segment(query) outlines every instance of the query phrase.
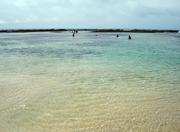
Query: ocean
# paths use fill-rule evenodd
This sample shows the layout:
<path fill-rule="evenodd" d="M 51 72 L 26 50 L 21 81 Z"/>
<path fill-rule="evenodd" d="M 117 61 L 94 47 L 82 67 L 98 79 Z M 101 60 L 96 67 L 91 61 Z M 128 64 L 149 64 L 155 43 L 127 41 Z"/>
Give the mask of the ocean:
<path fill-rule="evenodd" d="M 71 32 L 61 32 L 57 33 L 43 32 L 37 33 L 1 33 L 0 36 L 0 132 L 96 132 L 171 132 L 180 132 L 180 38 L 180 34 L 171 33 L 119 33 L 120 37 L 116 37 L 116 33 L 104 33 L 80 32 L 73 38 Z M 128 34 L 133 38 L 128 41 Z"/>

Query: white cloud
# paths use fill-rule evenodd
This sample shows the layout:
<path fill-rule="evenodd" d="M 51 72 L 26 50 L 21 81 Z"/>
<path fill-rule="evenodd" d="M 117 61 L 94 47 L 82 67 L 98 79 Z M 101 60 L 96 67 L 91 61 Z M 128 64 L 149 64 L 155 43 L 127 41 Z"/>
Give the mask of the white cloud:
<path fill-rule="evenodd" d="M 1 20 L 0 19 L 0 24 L 6 24 L 8 22 Z"/>
<path fill-rule="evenodd" d="M 21 22 L 25 27 L 30 28 L 38 26 L 37 28 L 41 28 L 41 26 L 46 25 L 47 29 L 49 27 L 69 28 L 73 27 L 84 28 L 92 28 L 96 27 L 103 28 L 126 28 L 124 27 L 135 28 L 180 28 L 179 22 L 180 20 L 180 0 L 126 0 L 16 0 L 10 1 L 4 0 L 0 0 L 0 20 L 5 22 L 1 22 L 0 28 L 8 28 L 14 27 L 21 28 Z"/>

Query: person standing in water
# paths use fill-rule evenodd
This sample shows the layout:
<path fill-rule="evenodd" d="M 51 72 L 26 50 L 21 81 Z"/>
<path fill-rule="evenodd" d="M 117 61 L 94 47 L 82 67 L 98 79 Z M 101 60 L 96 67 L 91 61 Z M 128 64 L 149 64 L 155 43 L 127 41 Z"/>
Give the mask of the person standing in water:
<path fill-rule="evenodd" d="M 72 32 L 72 36 L 75 37 L 75 34 L 79 33 L 78 32 L 78 30 L 73 30 Z"/>
<path fill-rule="evenodd" d="M 75 33 L 73 31 L 72 37 L 73 35 L 73 39 L 75 37 Z"/>
<path fill-rule="evenodd" d="M 116 36 L 118 39 L 119 35 L 119 34 L 117 34 Z"/>
<path fill-rule="evenodd" d="M 72 33 L 73 39 L 75 36 L 75 30 L 73 30 Z"/>
<path fill-rule="evenodd" d="M 129 34 L 128 39 L 131 40 L 131 36 Z"/>

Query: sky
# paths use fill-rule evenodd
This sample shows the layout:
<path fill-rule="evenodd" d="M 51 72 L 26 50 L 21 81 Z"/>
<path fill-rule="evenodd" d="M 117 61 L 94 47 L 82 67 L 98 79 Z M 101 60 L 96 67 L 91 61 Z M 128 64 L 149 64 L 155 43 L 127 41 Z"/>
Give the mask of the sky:
<path fill-rule="evenodd" d="M 155 29 L 180 29 L 180 0 L 0 0 L 0 29 L 9 29 L 40 28 L 126 28 Z"/>

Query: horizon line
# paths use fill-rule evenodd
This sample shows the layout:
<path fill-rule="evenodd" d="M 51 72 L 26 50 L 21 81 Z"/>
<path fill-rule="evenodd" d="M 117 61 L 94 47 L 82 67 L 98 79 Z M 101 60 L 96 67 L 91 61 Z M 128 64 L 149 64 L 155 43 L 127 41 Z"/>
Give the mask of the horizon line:
<path fill-rule="evenodd" d="M 74 30 L 83 31 L 100 32 L 98 33 L 103 32 L 124 32 L 141 33 L 166 33 L 164 32 L 178 33 L 179 31 L 180 30 L 164 29 L 132 29 L 124 28 L 126 29 L 112 28 L 61 28 L 63 29 L 59 28 L 50 28 L 44 29 L 46 28 L 38 29 L 34 28 L 36 29 L 0 29 L 0 33 L 20 33 L 37 32 L 57 32 L 70 31 Z"/>

